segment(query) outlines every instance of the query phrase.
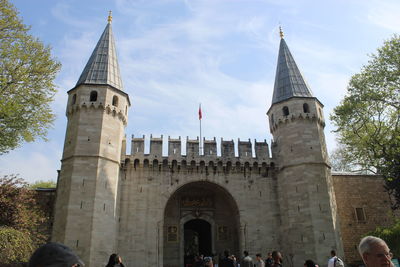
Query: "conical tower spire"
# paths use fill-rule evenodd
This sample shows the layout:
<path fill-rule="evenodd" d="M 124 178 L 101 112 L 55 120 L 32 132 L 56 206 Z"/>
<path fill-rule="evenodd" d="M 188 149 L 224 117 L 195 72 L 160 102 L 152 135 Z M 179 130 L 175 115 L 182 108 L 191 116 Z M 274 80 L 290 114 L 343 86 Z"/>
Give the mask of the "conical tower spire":
<path fill-rule="evenodd" d="M 283 33 L 280 27 L 280 38 L 281 36 L 280 45 L 277 66 L 274 89 L 272 103 L 273 104 L 286 100 L 293 97 L 313 97 L 312 93 L 307 83 L 303 77 L 285 41 Z"/>
<path fill-rule="evenodd" d="M 120 74 L 119 66 L 117 58 L 115 44 L 111 24 L 112 18 L 110 13 L 108 17 L 108 23 L 88 61 L 76 85 L 77 86 L 83 84 L 96 84 L 109 85 L 119 90 L 123 90 L 122 80 Z"/>

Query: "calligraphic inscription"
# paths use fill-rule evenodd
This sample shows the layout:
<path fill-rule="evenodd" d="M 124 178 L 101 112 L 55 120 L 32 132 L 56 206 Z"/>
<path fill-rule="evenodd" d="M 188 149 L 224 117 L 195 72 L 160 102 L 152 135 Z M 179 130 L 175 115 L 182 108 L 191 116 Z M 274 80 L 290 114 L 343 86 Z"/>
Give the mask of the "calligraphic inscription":
<path fill-rule="evenodd" d="M 226 226 L 218 226 L 218 239 L 219 241 L 223 241 L 228 240 L 228 227 Z"/>
<path fill-rule="evenodd" d="M 168 226 L 167 229 L 167 241 L 170 242 L 178 242 L 178 227 L 174 225 L 172 226 Z"/>
<path fill-rule="evenodd" d="M 181 206 L 185 208 L 209 208 L 213 207 L 213 201 L 212 197 L 206 196 L 183 196 L 181 199 Z"/>

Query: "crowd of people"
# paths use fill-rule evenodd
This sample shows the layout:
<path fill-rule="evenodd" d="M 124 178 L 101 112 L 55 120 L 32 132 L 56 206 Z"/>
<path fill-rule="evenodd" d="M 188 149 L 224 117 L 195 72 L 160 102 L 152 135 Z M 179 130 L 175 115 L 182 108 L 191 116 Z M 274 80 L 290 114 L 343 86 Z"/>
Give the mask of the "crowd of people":
<path fill-rule="evenodd" d="M 195 262 L 191 267 L 236 267 L 282 267 L 282 257 L 280 252 L 276 251 L 269 253 L 265 260 L 262 259 L 262 255 L 260 253 L 256 254 L 255 260 L 249 255 L 248 251 L 243 251 L 243 256 L 240 260 L 235 257 L 237 256 L 230 254 L 228 250 L 224 251 L 224 255 L 220 257 L 217 261 L 211 257 L 203 257 L 203 255 L 199 255 L 195 257 Z"/>
<path fill-rule="evenodd" d="M 244 251 L 242 260 L 238 261 L 235 256 L 230 254 L 228 250 L 224 252 L 224 257 L 219 259 L 217 263 L 214 264 L 212 258 L 208 257 L 197 257 L 193 267 L 272 267 L 283 267 L 281 252 L 275 251 L 271 253 L 267 253 L 267 256 L 263 261 L 261 253 L 256 254 L 254 260 L 249 255 L 248 251 Z M 361 239 L 358 247 L 358 251 L 366 267 L 395 267 L 392 261 L 393 255 L 390 250 L 385 241 L 377 237 L 372 236 L 368 236 Z M 345 265 L 342 259 L 337 256 L 335 250 L 331 250 L 330 254 L 331 256 L 327 263 L 327 267 L 344 267 Z M 311 259 L 306 259 L 303 264 L 304 267 L 319 267 L 318 264 Z"/>
<path fill-rule="evenodd" d="M 254 261 L 247 251 L 243 251 L 243 257 L 239 260 L 228 251 L 224 251 L 224 256 L 219 258 L 218 263 L 214 264 L 213 258 L 209 257 L 197 256 L 192 267 L 214 267 L 218 264 L 218 267 L 283 267 L 281 252 L 277 251 L 268 254 L 264 261 L 261 254 L 256 254 Z M 65 267 L 80 267 L 85 266 L 82 260 L 68 247 L 62 244 L 52 242 L 42 246 L 35 251 L 31 257 L 29 263 L 28 267 L 62 266 Z M 379 238 L 372 236 L 368 236 L 361 239 L 358 248 L 359 253 L 366 267 L 394 267 L 391 260 L 393 256 L 385 241 Z M 111 254 L 108 263 L 105 267 L 124 267 L 121 257 L 117 254 Z M 328 262 L 328 267 L 343 267 L 345 266 L 342 260 L 336 256 L 336 251 L 332 250 L 331 257 Z M 304 261 L 304 267 L 319 267 L 313 260 L 309 259 Z"/>

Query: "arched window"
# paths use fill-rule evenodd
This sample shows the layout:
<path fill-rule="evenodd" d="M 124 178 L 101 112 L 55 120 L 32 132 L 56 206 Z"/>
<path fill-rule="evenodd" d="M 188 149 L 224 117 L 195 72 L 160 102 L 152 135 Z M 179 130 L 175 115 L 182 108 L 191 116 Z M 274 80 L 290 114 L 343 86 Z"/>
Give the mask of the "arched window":
<path fill-rule="evenodd" d="M 230 172 L 232 168 L 232 164 L 229 160 L 226 164 L 226 171 L 229 172 Z"/>
<path fill-rule="evenodd" d="M 195 168 L 196 167 L 196 163 L 193 159 L 191 162 L 191 168 Z"/>
<path fill-rule="evenodd" d="M 114 94 L 112 101 L 112 105 L 118 107 L 118 97 L 115 95 Z"/>
<path fill-rule="evenodd" d="M 136 171 L 137 166 L 138 168 L 140 163 L 139 159 L 135 159 L 134 162 L 134 168 Z"/>
<path fill-rule="evenodd" d="M 158 161 L 159 160 L 155 159 L 153 161 L 153 170 L 157 170 L 158 168 Z"/>
<path fill-rule="evenodd" d="M 177 161 L 178 160 L 173 160 L 172 163 L 172 169 L 175 170 L 176 170 L 178 166 Z"/>
<path fill-rule="evenodd" d="M 72 97 L 72 104 L 73 106 L 76 102 L 76 97 L 77 97 L 75 93 Z"/>
<path fill-rule="evenodd" d="M 149 166 L 149 160 L 147 159 L 146 158 L 143 162 L 143 166 L 146 168 L 150 167 Z"/>
<path fill-rule="evenodd" d="M 289 108 L 286 106 L 284 106 L 282 110 L 283 111 L 283 115 L 286 116 L 290 115 L 289 114 Z"/>
<path fill-rule="evenodd" d="M 310 113 L 309 107 L 310 106 L 306 103 L 303 104 L 303 109 L 304 113 Z"/>
<path fill-rule="evenodd" d="M 97 91 L 91 91 L 90 96 L 90 102 L 94 102 L 97 101 L 97 94 L 98 96 Z"/>

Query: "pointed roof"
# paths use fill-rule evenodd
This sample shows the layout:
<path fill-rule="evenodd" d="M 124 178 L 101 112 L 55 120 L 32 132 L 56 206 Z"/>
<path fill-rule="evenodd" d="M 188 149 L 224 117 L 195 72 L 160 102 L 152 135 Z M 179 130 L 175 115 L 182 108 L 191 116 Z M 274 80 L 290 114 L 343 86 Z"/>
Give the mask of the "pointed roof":
<path fill-rule="evenodd" d="M 114 38 L 112 33 L 111 20 L 109 15 L 108 23 L 88 61 L 76 85 L 77 86 L 83 84 L 100 84 L 104 85 L 106 84 L 123 91 L 123 87 L 117 58 L 115 45 Z"/>
<path fill-rule="evenodd" d="M 303 77 L 283 37 L 283 33 L 281 30 L 281 38 L 278 59 L 277 66 L 274 89 L 272 103 L 273 104 L 286 100 L 293 97 L 313 97 L 312 93 L 307 83 Z"/>

